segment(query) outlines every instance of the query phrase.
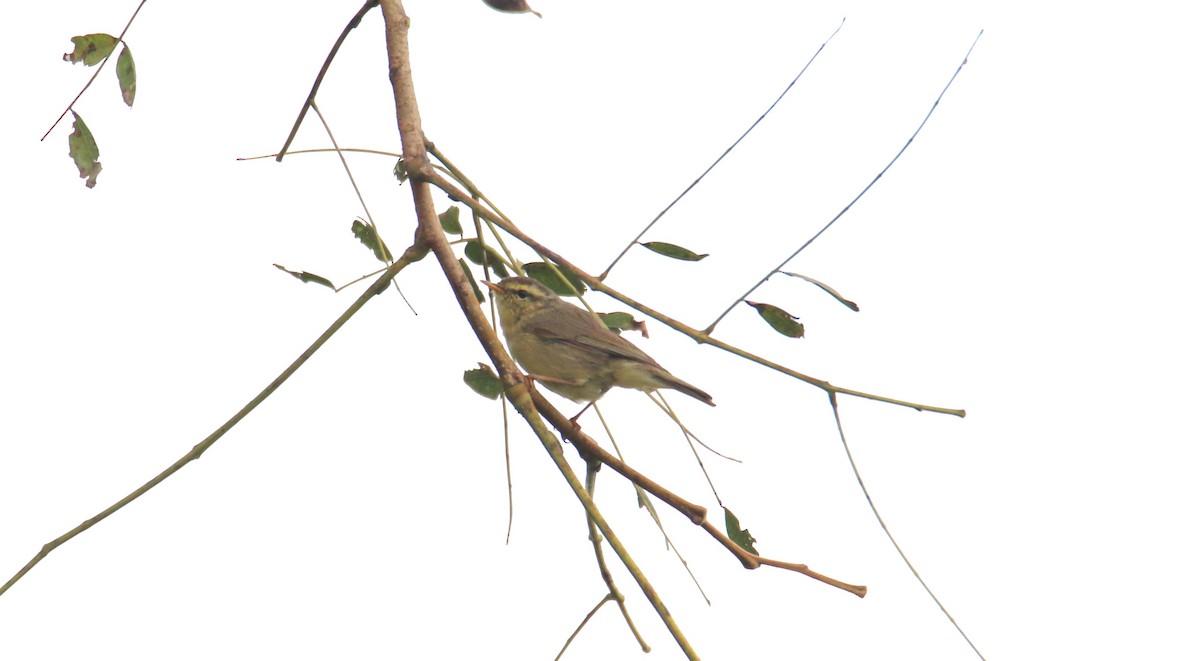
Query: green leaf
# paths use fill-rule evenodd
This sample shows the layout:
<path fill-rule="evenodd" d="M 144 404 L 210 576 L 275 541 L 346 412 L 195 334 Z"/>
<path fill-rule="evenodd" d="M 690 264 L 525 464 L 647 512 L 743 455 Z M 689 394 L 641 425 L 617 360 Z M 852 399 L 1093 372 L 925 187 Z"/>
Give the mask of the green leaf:
<path fill-rule="evenodd" d="M 99 154 L 98 147 L 90 131 L 80 116 L 72 111 L 74 117 L 73 130 L 68 138 L 69 144 L 69 154 L 79 169 L 80 177 L 87 179 L 86 185 L 89 189 L 95 186 L 98 175 L 103 168 L 98 160 Z"/>
<path fill-rule="evenodd" d="M 393 172 L 394 175 L 401 185 L 408 180 L 408 172 L 404 160 L 401 158 L 394 167 Z"/>
<path fill-rule="evenodd" d="M 617 332 L 624 331 L 638 331 L 645 337 L 649 337 L 648 331 L 644 321 L 636 321 L 631 314 L 623 312 L 613 312 L 609 313 L 598 313 L 601 320 L 609 329 Z"/>
<path fill-rule="evenodd" d="M 462 235 L 463 231 L 459 221 L 460 209 L 456 206 L 452 206 L 438 216 L 441 226 L 446 233 L 453 234 Z"/>
<path fill-rule="evenodd" d="M 686 261 L 699 261 L 707 257 L 709 254 L 698 254 L 680 246 L 673 244 L 662 242 L 648 242 L 638 244 L 656 253 L 675 259 Z"/>
<path fill-rule="evenodd" d="M 742 529 L 738 519 L 728 508 L 724 508 L 726 532 L 730 539 L 735 542 L 738 546 L 755 555 L 760 555 L 754 546 L 757 540 L 749 533 L 748 529 Z"/>
<path fill-rule="evenodd" d="M 781 274 L 802 279 L 811 283 L 817 286 L 833 297 L 847 307 L 856 312 L 860 310 L 858 304 L 845 298 L 831 287 L 817 280 L 800 274 L 788 272 L 779 271 Z"/>
<path fill-rule="evenodd" d="M 479 368 L 464 371 L 463 380 L 472 390 L 481 395 L 490 399 L 495 400 L 500 396 L 503 390 L 501 382 L 490 366 L 479 362 Z"/>
<path fill-rule="evenodd" d="M 88 66 L 94 66 L 110 55 L 118 42 L 115 38 L 107 34 L 90 34 L 88 35 L 72 37 L 71 40 L 74 45 L 74 51 L 62 55 L 65 62 L 76 63 L 81 62 Z"/>
<path fill-rule="evenodd" d="M 118 58 L 116 68 L 119 86 L 121 91 L 122 98 L 127 105 L 132 107 L 136 91 L 136 71 L 133 59 L 129 48 L 126 45 L 122 50 Z"/>
<path fill-rule="evenodd" d="M 476 264 L 483 265 L 485 251 L 487 256 L 487 267 L 500 278 L 506 278 L 509 274 L 504 265 L 504 261 L 496 251 L 489 247 L 484 246 L 478 239 L 467 242 L 464 251 L 465 256 Z"/>
<path fill-rule="evenodd" d="M 467 264 L 466 261 L 460 258 L 458 262 L 468 281 L 471 285 L 477 301 L 481 304 L 486 300 Z"/>
<path fill-rule="evenodd" d="M 374 228 L 361 221 L 360 219 L 356 219 L 352 224 L 352 232 L 357 239 L 372 251 L 377 259 L 384 263 L 391 263 L 393 260 L 392 256 L 386 245 L 378 235 Z"/>
<path fill-rule="evenodd" d="M 336 287 L 326 278 L 304 271 L 299 272 L 290 270 L 278 264 L 272 264 L 277 268 L 289 274 L 305 283 L 316 283 L 327 287 L 336 291 Z"/>
<path fill-rule="evenodd" d="M 794 320 L 799 318 L 792 315 L 782 309 L 770 304 L 744 301 L 749 305 L 755 308 L 761 317 L 779 333 L 792 338 L 802 338 L 804 334 L 804 325 Z"/>
<path fill-rule="evenodd" d="M 573 290 L 566 284 L 550 266 L 543 262 L 534 262 L 525 265 L 524 269 L 527 276 L 542 283 L 561 296 L 577 296 L 586 291 L 586 287 L 580 279 L 572 273 L 562 268 L 557 270 L 562 273 L 575 289 Z"/>

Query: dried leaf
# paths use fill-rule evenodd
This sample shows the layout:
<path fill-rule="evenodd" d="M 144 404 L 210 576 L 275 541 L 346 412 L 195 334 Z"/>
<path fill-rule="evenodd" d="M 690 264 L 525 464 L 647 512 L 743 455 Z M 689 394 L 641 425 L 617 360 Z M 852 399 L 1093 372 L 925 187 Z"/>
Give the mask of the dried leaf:
<path fill-rule="evenodd" d="M 598 313 L 601 320 L 610 330 L 617 331 L 637 331 L 641 333 L 643 337 L 648 338 L 649 336 L 648 329 L 644 321 L 636 321 L 631 314 L 623 312 L 613 312 L 611 313 Z"/>
<path fill-rule="evenodd" d="M 383 263 L 390 264 L 393 260 L 392 255 L 383 241 L 378 235 L 374 227 L 366 224 L 360 219 L 356 219 L 352 224 L 352 232 L 357 239 L 372 251 L 376 258 Z"/>
<path fill-rule="evenodd" d="M 811 283 L 817 286 L 833 297 L 847 307 L 856 312 L 860 310 L 858 304 L 845 298 L 831 287 L 817 280 L 800 274 L 788 272 L 780 271 L 781 274 L 802 279 Z"/>
<path fill-rule="evenodd" d="M 101 62 L 112 53 L 118 41 L 113 36 L 106 34 L 90 34 L 70 38 L 74 45 L 74 50 L 63 55 L 64 61 L 72 63 L 82 62 L 87 66 L 93 66 Z"/>
<path fill-rule="evenodd" d="M 89 189 L 95 186 L 98 175 L 103 168 L 98 160 L 99 156 L 98 147 L 90 131 L 80 116 L 72 110 L 74 118 L 73 131 L 68 137 L 69 145 L 69 154 L 79 169 L 80 177 L 87 179 L 86 185 Z"/>
<path fill-rule="evenodd" d="M 127 105 L 132 107 L 136 91 L 136 70 L 130 49 L 126 46 L 122 50 L 117 60 L 116 71 L 121 92 L 122 98 Z"/>
<path fill-rule="evenodd" d="M 748 529 L 742 529 L 739 520 L 728 508 L 723 508 L 725 516 L 726 532 L 729 538 L 745 550 L 758 556 L 759 554 L 754 545 L 757 540 L 749 533 Z"/>
<path fill-rule="evenodd" d="M 299 272 L 290 270 L 279 264 L 272 264 L 277 268 L 289 274 L 305 283 L 313 282 L 327 287 L 332 290 L 336 290 L 336 288 L 329 279 L 304 271 Z"/>
<path fill-rule="evenodd" d="M 699 261 L 707 257 L 709 254 L 698 254 L 680 246 L 673 244 L 662 242 L 648 242 L 639 244 L 648 249 L 659 254 L 675 259 L 686 261 Z"/>
<path fill-rule="evenodd" d="M 463 231 L 459 221 L 460 209 L 456 206 L 452 206 L 438 216 L 441 226 L 446 233 L 451 234 L 462 235 Z"/>
<path fill-rule="evenodd" d="M 466 261 L 460 258 L 458 262 L 472 288 L 478 303 L 482 304 L 486 300 L 467 264 Z"/>
<path fill-rule="evenodd" d="M 479 362 L 479 368 L 464 371 L 463 380 L 471 389 L 482 396 L 495 400 L 500 396 L 503 390 L 502 384 L 490 366 Z"/>
<path fill-rule="evenodd" d="M 552 268 L 543 262 L 535 262 L 524 265 L 525 271 L 527 276 L 542 283 L 561 296 L 577 296 L 587 290 L 582 281 L 572 273 L 564 269 L 558 269 L 575 288 L 573 291 Z"/>
<path fill-rule="evenodd" d="M 770 304 L 744 301 L 749 305 L 755 308 L 761 317 L 779 333 L 789 337 L 800 338 L 804 337 L 804 325 L 796 321 L 798 318 L 780 308 Z"/>
<path fill-rule="evenodd" d="M 483 265 L 485 252 L 487 257 L 487 267 L 500 278 L 506 278 L 509 274 L 500 255 L 492 248 L 482 245 L 480 241 L 477 239 L 468 242 L 464 249 L 464 253 L 468 259 L 477 264 Z"/>

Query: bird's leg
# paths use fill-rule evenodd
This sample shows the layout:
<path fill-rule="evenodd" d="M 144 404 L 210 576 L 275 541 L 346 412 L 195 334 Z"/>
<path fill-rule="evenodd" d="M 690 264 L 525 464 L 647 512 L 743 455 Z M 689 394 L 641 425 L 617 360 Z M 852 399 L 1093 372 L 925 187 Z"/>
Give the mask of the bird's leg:
<path fill-rule="evenodd" d="M 571 418 L 569 420 L 576 429 L 581 429 L 580 425 L 577 423 L 577 419 L 585 413 L 595 402 L 593 401 L 587 404 L 581 411 Z"/>

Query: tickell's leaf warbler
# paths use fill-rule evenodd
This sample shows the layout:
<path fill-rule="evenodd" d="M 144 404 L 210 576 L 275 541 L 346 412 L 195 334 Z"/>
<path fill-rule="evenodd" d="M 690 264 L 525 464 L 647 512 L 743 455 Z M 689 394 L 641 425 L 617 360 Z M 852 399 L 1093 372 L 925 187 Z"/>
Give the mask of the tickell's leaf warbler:
<path fill-rule="evenodd" d="M 529 278 L 511 277 L 496 283 L 484 282 L 494 293 L 506 341 L 513 358 L 536 380 L 553 392 L 577 402 L 594 402 L 614 386 L 649 391 L 665 388 L 674 389 L 715 407 L 710 395 L 674 376 L 638 347 L 606 326 L 590 313 L 562 299 L 545 285 Z"/>

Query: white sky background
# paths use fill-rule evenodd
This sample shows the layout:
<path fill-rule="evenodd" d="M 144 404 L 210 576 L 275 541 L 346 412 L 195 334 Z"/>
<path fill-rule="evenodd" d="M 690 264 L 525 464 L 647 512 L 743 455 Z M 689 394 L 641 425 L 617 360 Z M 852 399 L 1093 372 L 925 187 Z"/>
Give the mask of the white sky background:
<path fill-rule="evenodd" d="M 1195 350 L 1197 260 L 1195 36 L 1174 5 L 1057 10 L 1040 3 L 695 3 L 538 2 L 545 18 L 503 15 L 468 0 L 408 3 L 418 96 L 428 135 L 527 231 L 595 273 L 766 107 L 844 17 L 847 24 L 775 113 L 648 236 L 713 254 L 693 265 L 634 251 L 609 278 L 610 285 L 699 328 L 843 207 L 905 143 L 981 28 L 987 30 L 967 66 L 911 149 L 864 199 L 788 268 L 823 280 L 863 306 L 855 315 L 801 281 L 780 277 L 754 296 L 801 315 L 810 336 L 787 341 L 741 305 L 716 336 L 845 387 L 968 411 L 965 420 L 843 397 L 842 415 L 863 476 L 896 537 L 953 614 L 990 659 L 1183 658 L 1197 654 Z M 288 278 L 272 262 L 345 282 L 377 267 L 348 230 L 361 209 L 333 155 L 235 162 L 279 149 L 331 43 L 360 3 L 148 3 L 128 35 L 140 76 L 135 109 L 124 108 L 110 67 L 77 106 L 99 141 L 104 172 L 87 191 L 66 155 L 69 121 L 37 141 L 91 72 L 60 62 L 73 34 L 120 31 L 135 3 L 5 4 L 6 103 L 0 135 L 4 230 L 0 258 L 5 338 L 0 351 L 0 571 L 7 579 L 45 543 L 112 503 L 180 457 L 266 385 L 354 299 Z M 430 257 L 399 277 L 418 317 L 393 292 L 372 302 L 291 381 L 197 462 L 137 502 L 54 552 L 0 600 L 0 659 L 550 658 L 603 592 L 578 506 L 528 430 L 511 425 L 516 515 L 511 545 L 503 544 L 507 513 L 500 407 L 467 391 L 460 374 L 484 358 Z M 676 374 L 714 394 L 718 408 L 670 397 L 697 434 L 745 464 L 704 456 L 721 495 L 768 554 L 871 588 L 864 600 L 781 570 L 746 571 L 708 537 L 662 505 L 668 531 L 714 603 L 707 607 L 622 479 L 602 473 L 599 503 L 704 658 L 971 659 L 972 653 L 903 566 L 873 519 L 844 458 L 823 393 L 686 340 L 654 322 L 645 348 Z M 343 146 L 399 150 L 378 10 L 350 37 L 317 98 Z M 639 394 L 620 390 L 602 401 L 630 462 L 684 496 L 720 512 L 683 442 Z M 398 253 L 412 234 L 411 194 L 391 180 L 392 159 L 353 155 L 352 167 L 390 246 Z M 643 658 L 610 604 L 575 641 L 570 659 Z M 657 660 L 681 655 L 612 554 L 608 561 Z M 312 114 L 294 148 L 329 146 Z"/>

